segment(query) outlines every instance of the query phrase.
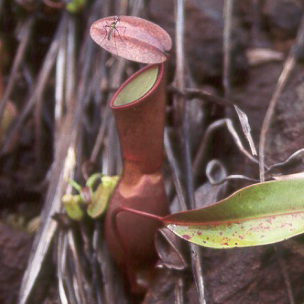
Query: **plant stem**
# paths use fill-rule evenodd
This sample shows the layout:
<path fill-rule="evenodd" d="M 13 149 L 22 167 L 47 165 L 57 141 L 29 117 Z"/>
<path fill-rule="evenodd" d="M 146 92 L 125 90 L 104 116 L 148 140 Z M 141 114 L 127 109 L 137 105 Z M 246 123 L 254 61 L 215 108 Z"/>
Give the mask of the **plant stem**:
<path fill-rule="evenodd" d="M 122 211 L 128 212 L 142 216 L 150 218 L 161 222 L 163 221 L 163 217 L 152 214 L 142 211 L 126 207 L 122 207 L 120 208 L 119 208 L 113 213 L 113 217 L 115 217 L 119 214 L 117 213 L 124 212 Z"/>

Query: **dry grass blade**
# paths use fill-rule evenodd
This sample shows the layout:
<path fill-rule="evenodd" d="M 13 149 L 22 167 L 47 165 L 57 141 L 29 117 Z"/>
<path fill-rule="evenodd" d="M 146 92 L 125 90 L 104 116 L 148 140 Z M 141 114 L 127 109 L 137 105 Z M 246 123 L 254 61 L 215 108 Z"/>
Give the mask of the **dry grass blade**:
<path fill-rule="evenodd" d="M 223 50 L 224 58 L 223 77 L 224 97 L 230 97 L 231 91 L 230 77 L 231 63 L 231 43 L 232 21 L 234 0 L 228 0 L 224 2 L 224 19 Z M 235 104 L 234 108 L 239 118 L 245 136 L 248 141 L 253 155 L 257 155 L 253 140 L 251 136 L 250 128 L 246 114 L 239 109 Z"/>
<path fill-rule="evenodd" d="M 170 90 L 173 92 L 182 96 L 184 96 L 190 99 L 195 98 L 200 98 L 206 101 L 214 103 L 228 107 L 233 107 L 237 114 L 244 134 L 249 144 L 251 151 L 253 155 L 257 155 L 256 149 L 251 135 L 251 129 L 249 124 L 247 115 L 235 104 L 230 101 L 229 99 L 216 96 L 215 96 L 204 90 L 193 88 L 185 88 L 183 92 L 172 86 L 171 85 Z"/>
<path fill-rule="evenodd" d="M 238 107 L 235 105 L 234 107 L 237 114 L 239 118 L 242 128 L 244 134 L 249 144 L 251 151 L 251 152 L 253 155 L 257 155 L 257 153 L 251 134 L 251 129 L 249 124 L 247 115 Z"/>
<path fill-rule="evenodd" d="M 185 199 L 186 203 L 185 205 L 191 208 L 195 208 L 195 204 L 193 180 L 191 165 L 191 160 L 188 133 L 188 121 L 187 112 L 185 106 L 185 101 L 183 96 L 175 96 L 174 104 L 176 113 L 176 126 L 181 126 L 182 142 L 184 161 L 184 166 L 186 173 L 186 184 Z M 176 65 L 175 84 L 178 90 L 183 92 L 185 87 L 184 72 L 185 67 L 184 38 L 184 4 L 182 0 L 176 0 L 176 51 Z M 205 303 L 204 286 L 202 271 L 201 260 L 198 258 L 199 254 L 199 246 L 191 246 L 191 260 L 193 268 L 193 275 L 198 289 L 199 299 L 200 303 Z"/>
<path fill-rule="evenodd" d="M 58 238 L 57 259 L 57 266 L 58 286 L 58 290 L 61 303 L 62 304 L 69 304 L 69 299 L 70 298 L 65 291 L 64 285 L 64 278 L 67 276 L 66 271 L 67 246 L 67 236 L 65 232 L 64 231 L 60 231 Z M 74 304 L 73 301 L 70 301 L 72 303 Z"/>
<path fill-rule="evenodd" d="M 1 121 L 4 111 L 5 108 L 11 93 L 14 87 L 15 82 L 17 78 L 17 72 L 23 59 L 25 55 L 26 48 L 27 48 L 32 29 L 32 27 L 34 23 L 34 19 L 35 18 L 31 17 L 27 19 L 26 19 L 22 25 L 22 27 L 21 25 L 22 31 L 19 35 L 23 38 L 20 38 L 20 43 L 16 54 L 11 72 L 8 83 L 1 100 L 0 105 L 0 121 Z"/>
<path fill-rule="evenodd" d="M 269 167 L 266 173 L 268 177 L 278 177 L 281 175 L 291 174 L 295 175 L 298 170 L 303 166 L 304 160 L 304 148 L 302 148 L 295 152 L 291 155 L 284 161 L 279 163 L 277 163 Z"/>
<path fill-rule="evenodd" d="M 256 66 L 270 62 L 275 61 L 282 61 L 284 58 L 283 53 L 281 52 L 266 48 L 251 48 L 253 49 L 248 49 L 246 52 L 246 56 L 248 60 L 249 65 L 252 66 Z"/>
<path fill-rule="evenodd" d="M 175 280 L 175 304 L 183 304 L 184 302 L 184 295 L 183 293 L 184 283 L 181 277 L 177 276 Z"/>
<path fill-rule="evenodd" d="M 303 47 L 304 41 L 304 13 L 302 13 L 302 17 L 300 25 L 298 31 L 297 35 L 296 40 L 293 45 L 284 64 L 284 67 L 279 78 L 271 99 L 264 119 L 262 127 L 260 136 L 259 149 L 259 157 L 260 165 L 259 163 L 260 173 L 260 181 L 263 182 L 265 181 L 265 148 L 267 132 L 268 132 L 274 112 L 276 106 L 278 102 L 280 96 L 284 89 L 295 66 L 297 61 L 298 51 Z M 284 277 L 284 280 L 288 295 L 290 304 L 295 303 L 292 289 L 291 287 L 289 274 L 286 268 L 285 261 L 282 257 L 278 256 L 280 267 Z M 274 248 L 278 249 L 279 244 Z"/>
<path fill-rule="evenodd" d="M 174 157 L 169 137 L 167 132 L 165 132 L 165 147 L 167 156 L 172 173 L 177 194 L 178 200 L 183 211 L 187 210 L 185 199 L 185 195 L 183 193 L 183 189 L 179 177 L 179 170 Z M 198 246 L 193 244 L 189 244 L 191 251 L 191 260 L 193 272 L 196 284 L 199 294 L 199 299 L 200 303 L 204 304 L 206 303 L 205 299 L 204 290 L 204 283 L 202 273 L 202 266 L 200 256 L 200 251 Z M 177 303 L 181 299 L 179 291 L 176 295 L 176 299 Z"/>
<path fill-rule="evenodd" d="M 184 72 L 185 68 L 184 55 L 184 11 L 183 2 L 176 0 L 176 46 L 175 44 L 176 52 L 176 69 L 174 82 L 175 86 L 179 91 L 183 92 L 185 87 Z M 184 96 L 174 96 L 175 125 L 181 125 L 184 113 L 185 108 L 184 101 Z"/>
<path fill-rule="evenodd" d="M 93 245 L 94 251 L 96 255 L 96 261 L 101 274 L 100 282 L 102 287 L 102 292 L 101 294 L 103 303 L 107 304 L 116 303 L 120 303 L 125 304 L 128 302 L 125 298 L 124 292 L 121 285 L 121 281 L 115 272 L 116 268 L 113 267 L 113 263 L 106 247 L 103 241 L 104 237 L 102 230 L 103 226 L 97 222 L 95 226 L 93 241 Z"/>
<path fill-rule="evenodd" d="M 231 119 L 225 118 L 227 119 L 221 119 L 216 121 L 209 125 L 204 135 L 204 137 L 197 152 L 192 167 L 194 179 L 198 176 L 200 167 L 200 164 L 204 161 L 206 149 L 211 137 L 216 130 L 221 127 L 226 126 L 234 141 L 241 153 L 243 154 L 249 159 L 254 162 L 258 164 L 258 160 L 253 157 L 244 147 L 239 136 L 234 127 Z"/>
<path fill-rule="evenodd" d="M 54 140 L 56 143 L 59 135 L 60 127 L 60 126 L 62 122 L 65 97 L 64 90 L 65 86 L 64 86 L 66 75 L 65 70 L 66 72 L 66 41 L 65 37 L 61 37 L 60 45 L 57 58 L 56 65 L 56 72 L 55 95 L 55 108 L 54 112 L 55 126 L 55 136 Z"/>
<path fill-rule="evenodd" d="M 62 304 L 77 304 L 75 292 L 72 286 L 72 276 L 67 267 L 68 261 L 68 230 L 63 229 L 59 232 L 57 242 L 58 242 L 57 253 L 57 266 L 58 286 L 58 290 L 60 299 Z M 66 188 L 66 193 L 72 194 L 72 187 L 69 183 Z M 70 180 L 74 178 L 74 172 L 70 172 L 73 174 L 69 176 Z"/>
<path fill-rule="evenodd" d="M 113 121 L 113 117 L 111 115 L 110 109 L 108 106 L 104 111 L 103 115 L 103 119 L 100 125 L 97 138 L 95 142 L 93 150 L 91 154 L 90 161 L 95 162 L 99 153 L 105 134 L 106 131 L 109 126 L 112 122 Z M 121 82 L 123 74 L 123 70 L 124 71 L 126 66 L 126 62 L 124 59 L 120 58 L 119 59 L 113 68 L 115 72 L 110 78 L 110 84 L 114 87 L 118 87 Z M 108 98 L 108 102 L 112 98 L 113 94 L 109 94 Z M 113 174 L 117 174 L 117 172 L 112 172 Z M 110 173 L 105 173 L 108 174 L 112 174 Z"/>
<path fill-rule="evenodd" d="M 191 243 L 190 246 L 192 254 L 191 253 L 192 263 L 192 271 L 194 272 L 195 276 L 195 280 L 196 286 L 199 292 L 199 303 L 203 304 L 207 304 L 206 303 L 204 288 L 204 282 L 202 273 L 203 273 L 201 258 L 201 254 L 200 247 L 196 245 Z"/>
<path fill-rule="evenodd" d="M 74 289 L 76 294 L 76 298 L 79 299 L 80 304 L 95 304 L 95 302 L 91 296 L 90 297 L 89 288 L 89 284 L 86 279 L 86 277 L 84 274 L 83 268 L 81 264 L 79 255 L 76 248 L 75 241 L 75 237 L 72 232 L 73 231 L 69 231 L 68 234 L 68 241 L 69 249 L 71 253 L 71 260 L 75 274 Z"/>
<path fill-rule="evenodd" d="M 27 269 L 23 278 L 19 299 L 20 304 L 26 303 L 34 287 L 36 281 L 41 269 L 47 253 L 51 244 L 54 234 L 57 228 L 57 223 L 52 219 L 52 215 L 61 211 L 61 198 L 65 191 L 67 183 L 66 178 L 71 176 L 75 166 L 76 161 L 75 156 L 75 149 L 78 131 L 79 120 L 82 106 L 81 102 L 75 103 L 75 108 L 71 107 L 74 102 L 73 94 L 70 95 L 71 100 L 67 101 L 70 106 L 61 130 L 56 147 L 55 158 L 50 183 L 45 201 L 45 207 L 41 216 L 42 222 L 40 229 L 36 235 L 31 255 Z M 56 43 L 52 44 L 57 51 L 59 44 L 59 33 L 65 34 L 64 25 L 68 24 L 64 16 L 58 29 L 62 30 L 58 32 L 55 39 Z M 42 80 L 46 81 L 47 77 L 45 74 Z M 40 88 L 38 95 L 43 93 L 41 88 Z M 48 67 L 49 69 L 52 65 L 48 62 Z M 54 55 L 55 50 L 52 50 L 52 57 Z M 46 60 L 49 60 L 48 56 L 46 56 Z"/>
<path fill-rule="evenodd" d="M 95 269 L 94 270 L 94 277 L 93 279 L 96 287 L 97 301 L 98 304 L 102 304 L 104 298 L 103 294 L 103 290 L 100 288 L 101 284 L 101 279 L 102 281 L 101 275 L 98 258 L 99 254 L 100 246 L 100 244 L 103 238 L 101 235 L 101 231 L 102 229 L 100 223 L 96 222 L 98 223 L 95 223 L 93 235 L 92 240 L 92 246 L 94 254 L 93 255 Z"/>
<path fill-rule="evenodd" d="M 212 185 L 219 185 L 225 183 L 226 181 L 235 180 L 242 180 L 252 182 L 259 182 L 259 180 L 257 179 L 251 178 L 244 175 L 240 175 L 234 174 L 236 175 L 230 175 L 226 177 L 221 181 L 219 182 L 215 182 L 213 183 L 211 182 Z"/>
<path fill-rule="evenodd" d="M 46 56 L 43 65 L 37 78 L 37 82 L 34 89 L 32 91 L 29 98 L 24 107 L 11 131 L 10 131 L 6 140 L 3 145 L 1 152 L 6 153 L 11 145 L 11 141 L 15 138 L 18 133 L 23 125 L 24 122 L 32 110 L 37 100 L 42 97 L 43 92 L 47 83 L 57 55 L 59 46 L 59 40 L 60 34 L 63 30 L 66 25 L 65 18 L 63 18 L 58 27 L 58 29 L 54 39 Z"/>
<path fill-rule="evenodd" d="M 293 54 L 287 59 L 285 67 L 282 73 L 266 114 L 261 133 L 259 149 L 260 156 L 260 160 L 259 164 L 260 168 L 260 178 L 261 182 L 265 182 L 264 169 L 265 171 L 264 154 L 266 133 L 270 125 L 271 117 L 278 99 L 289 74 L 295 64 L 295 57 Z M 230 52 L 232 26 L 233 0 L 226 0 L 224 7 L 224 17 L 225 21 L 224 28 L 224 64 L 223 83 L 225 91 L 225 97 L 230 96 L 230 77 L 229 79 L 231 61 Z M 257 155 L 250 133 L 250 128 L 246 116 L 243 115 L 235 105 L 235 109 L 240 119 L 244 133 L 250 145 L 253 155 Z M 285 283 L 288 292 L 290 304 L 294 304 L 293 293 L 291 289 L 289 276 L 287 270 L 281 265 L 285 265 L 284 259 L 279 259 L 282 273 L 283 272 Z M 300 28 L 302 33 L 298 34 L 298 39 L 303 41 L 300 43 L 303 44 L 304 34 L 304 14 L 302 20 L 302 25 Z"/>
<path fill-rule="evenodd" d="M 179 167 L 174 156 L 174 155 L 173 151 L 168 132 L 167 128 L 165 131 L 164 138 L 164 143 L 166 154 L 172 174 L 175 187 L 180 207 L 181 210 L 187 210 L 187 207 L 185 202 L 183 189 L 180 180 L 180 172 Z"/>
<path fill-rule="evenodd" d="M 63 111 L 65 103 L 70 102 L 70 108 L 73 101 L 73 96 L 75 89 L 75 35 L 74 20 L 69 19 L 66 33 L 68 35 L 62 35 L 60 39 L 60 46 L 57 59 L 56 70 L 55 101 L 54 117 L 55 123 L 55 135 L 54 142 L 59 144 L 60 133 L 61 127 L 64 121 Z M 68 236 L 67 231 L 63 230 L 58 233 L 57 264 L 58 286 L 59 296 L 62 304 L 76 304 L 76 297 L 72 285 L 72 280 L 71 275 L 67 269 L 68 257 L 67 253 L 68 251 Z M 72 187 L 69 183 L 66 189 L 66 193 L 72 194 Z M 70 180 L 74 178 L 74 173 L 73 176 L 69 176 Z M 55 152 L 56 150 L 58 147 L 55 147 Z"/>
<path fill-rule="evenodd" d="M 265 146 L 267 133 L 270 126 L 271 120 L 276 106 L 280 96 L 286 84 L 295 65 L 297 60 L 298 52 L 303 46 L 304 42 L 304 13 L 301 21 L 298 31 L 296 40 L 290 51 L 288 56 L 284 64 L 283 70 L 279 78 L 275 89 L 269 104 L 263 123 L 261 131 L 259 146 L 260 171 L 260 178 L 261 182 L 265 181 Z"/>
<path fill-rule="evenodd" d="M 231 90 L 230 78 L 231 62 L 231 41 L 232 19 L 233 7 L 234 1 L 232 0 L 227 0 L 225 1 L 224 2 L 224 12 L 223 10 L 224 18 L 224 24 L 223 45 L 224 62 L 223 71 L 223 84 L 225 96 L 226 98 L 230 96 Z"/>
<path fill-rule="evenodd" d="M 60 212 L 61 208 L 61 198 L 64 192 L 66 185 L 65 177 L 69 176 L 75 165 L 75 156 L 73 147 L 69 145 L 70 141 L 66 140 L 68 135 L 72 138 L 71 143 L 75 140 L 76 134 L 73 122 L 73 120 L 69 120 L 65 126 L 66 128 L 67 134 L 62 134 L 60 147 L 58 155 L 58 158 L 55 163 L 48 191 L 45 202 L 45 208 L 41 216 L 41 225 L 34 241 L 33 248 L 30 258 L 29 263 L 23 278 L 18 303 L 21 304 L 25 304 L 28 300 L 41 269 L 43 262 L 48 251 L 55 232 L 57 228 L 57 223 L 51 218 L 54 213 Z"/>
<path fill-rule="evenodd" d="M 100 151 L 101 146 L 105 136 L 106 130 L 108 126 L 110 118 L 110 112 L 109 108 L 106 108 L 102 122 L 101 122 L 97 138 L 93 149 L 91 155 L 90 160 L 93 164 L 94 163 L 97 161 L 97 157 Z"/>
<path fill-rule="evenodd" d="M 250 178 L 243 175 L 231 175 L 227 176 L 227 174 L 226 170 L 223 165 L 220 161 L 216 159 L 211 159 L 213 160 L 209 161 L 206 167 L 206 177 L 207 177 L 210 184 L 210 185 L 214 186 L 223 184 L 227 181 L 230 180 L 234 180 L 238 179 L 245 180 L 253 182 L 257 182 L 260 180 Z M 216 203 L 216 200 L 212 202 L 212 203 Z"/>
<path fill-rule="evenodd" d="M 220 183 L 227 177 L 227 173 L 226 169 L 222 163 L 222 162 L 216 159 L 213 159 L 209 161 L 206 167 L 206 177 L 207 177 L 210 184 L 212 185 Z"/>

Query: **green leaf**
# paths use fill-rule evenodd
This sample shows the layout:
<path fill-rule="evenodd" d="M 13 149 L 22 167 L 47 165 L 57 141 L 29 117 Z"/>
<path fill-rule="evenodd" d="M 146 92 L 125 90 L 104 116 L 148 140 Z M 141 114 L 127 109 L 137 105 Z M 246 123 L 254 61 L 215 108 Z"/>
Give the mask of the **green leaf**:
<path fill-rule="evenodd" d="M 72 0 L 71 2 L 66 5 L 66 9 L 71 13 L 76 13 L 80 11 L 84 6 L 86 4 L 86 0 Z"/>
<path fill-rule="evenodd" d="M 96 173 L 92 175 L 91 175 L 86 182 L 86 187 L 88 187 L 92 189 L 94 185 L 98 180 L 98 183 L 101 179 L 102 175 L 100 173 Z"/>
<path fill-rule="evenodd" d="M 79 221 L 83 219 L 84 215 L 84 203 L 80 195 L 75 195 L 67 194 L 62 197 L 62 202 L 66 212 L 69 217 L 74 220 Z"/>
<path fill-rule="evenodd" d="M 81 192 L 82 187 L 75 181 L 71 179 L 68 179 L 68 183 L 75 189 L 79 192 Z"/>
<path fill-rule="evenodd" d="M 163 218 L 163 223 L 178 236 L 186 240 L 203 246 L 215 248 L 224 248 L 254 246 L 275 243 L 302 233 L 304 232 L 304 179 L 290 180 L 266 182 L 246 187 L 236 192 L 229 197 L 211 206 L 196 210 L 176 213 Z"/>
<path fill-rule="evenodd" d="M 93 218 L 97 218 L 98 217 L 104 213 L 108 205 L 108 203 L 112 193 L 116 186 L 119 179 L 119 176 L 102 176 L 101 178 L 101 182 L 93 196 L 93 199 L 90 205 L 88 206 L 87 211 L 88 215 Z"/>

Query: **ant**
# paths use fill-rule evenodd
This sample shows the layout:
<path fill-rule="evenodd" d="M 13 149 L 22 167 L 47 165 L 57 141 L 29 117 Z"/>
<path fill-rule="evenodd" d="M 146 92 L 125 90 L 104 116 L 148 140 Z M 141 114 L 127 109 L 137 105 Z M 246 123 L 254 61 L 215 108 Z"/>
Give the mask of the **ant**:
<path fill-rule="evenodd" d="M 123 43 L 125 43 L 124 42 L 121 36 L 117 27 L 116 27 L 119 21 L 120 23 L 120 17 L 115 15 L 114 20 L 111 24 L 105 23 L 107 24 L 102 27 L 105 29 L 105 35 L 103 39 L 103 41 L 106 37 L 108 41 L 110 41 L 112 37 L 112 33 L 113 34 L 116 51 L 117 51 L 117 48 L 115 36 L 115 31 L 117 32 L 120 39 Z M 126 27 L 123 27 L 125 33 Z"/>

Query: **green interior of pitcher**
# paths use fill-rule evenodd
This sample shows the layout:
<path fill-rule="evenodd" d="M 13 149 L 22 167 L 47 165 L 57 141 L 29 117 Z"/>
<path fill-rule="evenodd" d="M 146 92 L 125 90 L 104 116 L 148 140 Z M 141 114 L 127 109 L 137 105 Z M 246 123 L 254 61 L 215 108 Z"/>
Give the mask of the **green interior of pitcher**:
<path fill-rule="evenodd" d="M 120 92 L 116 97 L 113 104 L 115 106 L 120 106 L 128 104 L 133 102 L 137 100 L 143 96 L 152 88 L 156 81 L 158 74 L 159 70 L 159 66 L 155 65 L 139 74 L 126 84 Z"/>

